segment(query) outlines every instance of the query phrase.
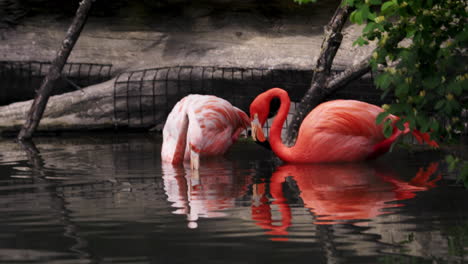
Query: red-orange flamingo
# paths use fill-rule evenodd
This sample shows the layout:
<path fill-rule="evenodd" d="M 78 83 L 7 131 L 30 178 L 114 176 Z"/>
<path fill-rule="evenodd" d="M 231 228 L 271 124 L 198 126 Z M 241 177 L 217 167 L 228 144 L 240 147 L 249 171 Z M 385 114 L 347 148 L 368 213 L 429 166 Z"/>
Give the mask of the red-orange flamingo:
<path fill-rule="evenodd" d="M 228 149 L 238 138 L 241 132 L 249 126 L 250 121 L 247 115 L 239 109 L 233 106 L 227 101 L 218 97 L 209 95 L 194 95 L 183 97 L 174 107 L 168 116 L 163 131 L 163 141 L 161 153 L 162 161 L 174 164 L 182 163 L 185 160 L 190 160 L 191 169 L 195 170 L 199 170 L 199 160 L 200 156 L 212 156 L 224 154 Z"/>
<path fill-rule="evenodd" d="M 271 148 L 276 155 L 285 162 L 294 163 L 350 162 L 376 158 L 389 150 L 392 144 L 400 135 L 411 132 L 406 123 L 406 129 L 402 131 L 394 127 L 393 134 L 388 138 L 384 137 L 382 125 L 376 125 L 376 116 L 384 110 L 378 106 L 355 100 L 334 100 L 320 104 L 308 114 L 300 126 L 296 144 L 290 148 L 283 144 L 281 138 L 281 130 L 288 113 L 290 105 L 290 100 L 287 92 L 279 88 L 272 88 L 256 97 L 250 106 L 252 133 L 253 140 L 266 141 L 262 128 L 268 116 L 270 102 L 277 97 L 280 101 L 280 107 L 271 127 L 269 140 Z M 411 131 L 419 141 L 423 140 L 432 146 L 438 146 L 436 142 L 431 140 L 428 134 L 417 131 Z M 399 117 L 388 115 L 394 124 Z"/>
<path fill-rule="evenodd" d="M 255 194 L 259 199 L 260 203 L 252 207 L 252 217 L 257 225 L 268 231 L 268 234 L 275 236 L 271 240 L 287 240 L 288 228 L 293 225 L 291 209 L 283 193 L 283 184 L 289 176 L 293 178 L 300 192 L 299 196 L 305 205 L 315 216 L 314 224 L 336 224 L 342 221 L 359 220 L 368 220 L 384 214 L 389 214 L 394 211 L 384 211 L 384 209 L 403 206 L 392 202 L 414 198 L 417 192 L 428 190 L 435 187 L 437 182 L 441 179 L 441 174 L 436 174 L 438 167 L 438 162 L 431 163 L 427 168 L 421 167 L 413 178 L 409 181 L 402 180 L 397 173 L 388 168 L 382 167 L 377 164 L 362 162 L 360 163 L 325 164 L 286 164 L 278 167 L 273 174 L 268 184 L 264 183 L 254 186 Z M 281 222 L 273 224 L 271 209 L 267 196 L 266 189 L 268 189 L 273 200 L 272 204 L 276 205 L 281 216 Z"/>

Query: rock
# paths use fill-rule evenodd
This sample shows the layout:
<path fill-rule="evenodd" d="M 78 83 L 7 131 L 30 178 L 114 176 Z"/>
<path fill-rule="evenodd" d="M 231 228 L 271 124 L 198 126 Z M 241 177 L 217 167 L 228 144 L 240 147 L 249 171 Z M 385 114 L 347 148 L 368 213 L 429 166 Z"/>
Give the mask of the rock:
<path fill-rule="evenodd" d="M 173 1 L 162 7 L 146 7 L 142 13 L 121 14 L 104 17 L 91 16 L 88 21 L 68 61 L 104 64 L 112 63 L 114 74 L 130 69 L 183 65 L 198 66 L 246 67 L 300 69 L 311 69 L 314 65 L 314 59 L 318 54 L 322 40 L 323 28 L 331 17 L 339 1 L 323 1 L 316 4 L 299 6 L 291 0 L 271 1 L 259 4 L 258 1 Z M 47 61 L 53 58 L 70 23 L 70 19 L 59 19 L 52 15 L 39 14 L 35 16 L 25 18 L 15 27 L 2 30 L 1 35 L 3 40 L 0 44 L 0 60 Z M 348 25 L 345 30 L 343 44 L 335 60 L 336 67 L 342 67 L 353 63 L 369 53 L 369 47 L 361 48 L 353 47 L 352 43 L 360 33 L 361 28 L 354 25 Z"/>

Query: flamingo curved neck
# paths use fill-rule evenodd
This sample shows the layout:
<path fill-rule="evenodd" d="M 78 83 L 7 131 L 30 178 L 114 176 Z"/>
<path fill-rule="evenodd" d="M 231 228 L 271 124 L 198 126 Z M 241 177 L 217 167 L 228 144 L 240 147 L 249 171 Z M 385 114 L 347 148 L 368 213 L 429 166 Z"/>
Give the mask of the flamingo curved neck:
<path fill-rule="evenodd" d="M 285 92 L 278 93 L 276 92 L 272 94 L 271 100 L 276 97 L 280 99 L 280 107 L 277 115 L 273 121 L 270 132 L 270 141 L 271 147 L 275 154 L 284 161 L 289 161 L 292 154 L 292 148 L 288 147 L 283 144 L 281 136 L 282 130 L 283 125 L 287 117 L 289 111 L 290 105 L 290 100 L 288 94 Z"/>

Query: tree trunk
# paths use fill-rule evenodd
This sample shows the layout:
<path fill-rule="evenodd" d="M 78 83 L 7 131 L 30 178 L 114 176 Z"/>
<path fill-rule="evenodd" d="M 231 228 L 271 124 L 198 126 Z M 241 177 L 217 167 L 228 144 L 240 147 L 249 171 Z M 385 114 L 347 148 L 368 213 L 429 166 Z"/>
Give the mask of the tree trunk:
<path fill-rule="evenodd" d="M 53 89 L 55 82 L 60 78 L 62 70 L 85 24 L 93 0 L 82 0 L 80 4 L 74 19 L 68 30 L 65 38 L 62 43 L 61 47 L 52 63 L 48 73 L 45 77 L 40 88 L 37 92 L 36 96 L 32 104 L 26 120 L 18 136 L 18 140 L 27 140 L 31 138 L 41 119 L 47 104 L 50 95 Z"/>
<path fill-rule="evenodd" d="M 297 135 L 299 127 L 306 115 L 316 106 L 321 103 L 330 92 L 326 88 L 327 81 L 329 80 L 331 73 L 331 67 L 336 54 L 341 44 L 343 36 L 341 32 L 345 24 L 352 9 L 352 7 L 344 4 L 344 0 L 336 10 L 334 15 L 328 24 L 325 28 L 324 39 L 322 43 L 320 55 L 317 61 L 310 87 L 302 99 L 293 118 L 288 131 L 286 142 L 288 144 L 293 144 Z"/>

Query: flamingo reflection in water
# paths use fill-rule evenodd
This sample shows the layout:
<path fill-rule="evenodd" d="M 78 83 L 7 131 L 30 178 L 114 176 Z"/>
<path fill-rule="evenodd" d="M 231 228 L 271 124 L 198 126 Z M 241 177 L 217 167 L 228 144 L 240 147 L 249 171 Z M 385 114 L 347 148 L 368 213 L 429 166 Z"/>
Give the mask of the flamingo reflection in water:
<path fill-rule="evenodd" d="M 246 194 L 249 186 L 251 185 L 251 173 L 238 173 L 234 163 L 221 157 L 216 158 L 207 159 L 200 168 L 200 172 L 196 178 L 189 175 L 194 171 L 167 163 L 162 163 L 164 187 L 168 200 L 176 210 L 172 213 L 186 215 L 189 228 L 198 228 L 197 222 L 200 217 L 204 218 L 225 217 L 226 215 L 223 210 L 235 207 L 235 200 Z"/>
<path fill-rule="evenodd" d="M 252 206 L 252 217 L 258 226 L 268 230 L 268 234 L 272 235 L 272 240 L 287 240 L 288 229 L 292 224 L 292 213 L 283 192 L 283 185 L 291 176 L 300 192 L 299 196 L 305 205 L 315 216 L 314 224 L 321 225 L 328 225 L 351 220 L 368 220 L 384 214 L 391 214 L 383 209 L 402 206 L 402 204 L 390 203 L 415 197 L 415 192 L 424 191 L 434 187 L 441 178 L 440 174 L 432 177 L 437 171 L 439 163 L 432 163 L 426 168 L 420 168 L 415 177 L 408 181 L 401 180 L 396 173 L 368 163 L 349 163 L 345 164 L 289 164 L 281 166 L 274 172 L 268 185 L 264 183 L 254 186 L 254 195 L 259 202 L 256 206 Z M 268 188 L 273 200 L 272 204 L 277 206 L 281 216 L 281 223 L 272 220 L 272 214 L 266 191 Z"/>

